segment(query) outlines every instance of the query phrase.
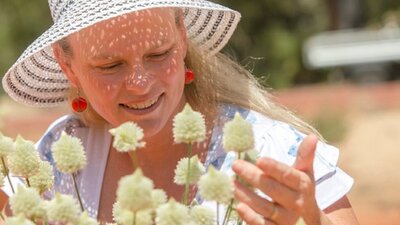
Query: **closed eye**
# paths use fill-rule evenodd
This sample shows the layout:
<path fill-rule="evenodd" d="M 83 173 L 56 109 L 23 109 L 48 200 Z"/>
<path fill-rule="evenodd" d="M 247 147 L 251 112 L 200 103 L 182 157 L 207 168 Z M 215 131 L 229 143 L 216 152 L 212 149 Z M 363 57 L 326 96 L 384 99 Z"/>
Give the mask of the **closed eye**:
<path fill-rule="evenodd" d="M 146 57 L 151 60 L 158 61 L 163 59 L 168 56 L 169 52 L 170 54 L 170 49 L 167 50 L 159 53 L 157 53 L 151 54 Z"/>
<path fill-rule="evenodd" d="M 99 69 L 104 70 L 110 70 L 115 69 L 122 65 L 122 63 L 120 62 L 117 63 L 107 64 L 106 65 L 98 66 Z"/>

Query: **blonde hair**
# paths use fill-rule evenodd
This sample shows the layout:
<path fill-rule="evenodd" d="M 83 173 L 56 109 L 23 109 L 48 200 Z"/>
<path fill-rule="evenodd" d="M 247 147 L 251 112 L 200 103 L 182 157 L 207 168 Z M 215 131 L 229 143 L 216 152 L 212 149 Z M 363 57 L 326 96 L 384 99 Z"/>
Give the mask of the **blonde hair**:
<path fill-rule="evenodd" d="M 185 60 L 186 65 L 194 71 L 197 75 L 194 83 L 185 90 L 185 94 L 188 102 L 200 111 L 208 109 L 216 109 L 220 103 L 225 103 L 237 105 L 260 113 L 272 119 L 287 123 L 306 134 L 314 133 L 322 138 L 316 129 L 295 115 L 288 109 L 276 103 L 272 100 L 272 96 L 265 87 L 261 86 L 254 76 L 242 66 L 226 55 L 219 53 L 213 56 L 208 56 L 192 43 L 188 42 L 188 49 L 187 56 Z"/>

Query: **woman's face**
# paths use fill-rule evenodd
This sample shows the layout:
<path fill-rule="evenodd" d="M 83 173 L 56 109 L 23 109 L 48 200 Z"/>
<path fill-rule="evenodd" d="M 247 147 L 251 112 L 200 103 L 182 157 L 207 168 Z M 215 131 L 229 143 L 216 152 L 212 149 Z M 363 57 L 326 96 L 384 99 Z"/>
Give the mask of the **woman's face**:
<path fill-rule="evenodd" d="M 85 29 L 73 35 L 68 39 L 72 48 L 73 55 L 70 62 L 71 74 L 67 76 L 84 94 L 94 109 L 113 126 L 117 126 L 126 121 L 134 121 L 144 129 L 146 137 L 152 136 L 161 130 L 172 117 L 182 108 L 185 101 L 183 93 L 184 87 L 184 60 L 186 52 L 186 42 L 185 31 L 176 24 L 175 10 L 165 9 L 154 9 L 136 12 L 102 22 Z"/>

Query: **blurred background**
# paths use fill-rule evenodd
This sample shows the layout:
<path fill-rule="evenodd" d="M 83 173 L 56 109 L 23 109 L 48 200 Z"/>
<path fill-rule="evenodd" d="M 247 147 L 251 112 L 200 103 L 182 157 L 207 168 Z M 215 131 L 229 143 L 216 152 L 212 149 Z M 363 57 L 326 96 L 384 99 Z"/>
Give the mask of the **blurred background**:
<path fill-rule="evenodd" d="M 243 17 L 233 38 L 223 51 L 240 62 L 255 74 L 263 85 L 270 88 L 277 100 L 318 128 L 328 141 L 341 149 L 340 166 L 355 178 L 355 184 L 349 196 L 361 224 L 400 224 L 400 177 L 397 173 L 400 160 L 400 0 L 301 0 L 293 1 L 271 0 L 249 0 L 243 1 L 219 0 L 219 2 L 241 12 Z M 26 47 L 52 24 L 46 0 L 0 0 L 0 77 L 4 74 Z M 54 119 L 68 111 L 67 107 L 63 107 L 45 110 L 28 108 L 12 102 L 0 88 L 0 130 L 7 135 L 14 137 L 19 133 L 25 137 L 36 141 Z"/>

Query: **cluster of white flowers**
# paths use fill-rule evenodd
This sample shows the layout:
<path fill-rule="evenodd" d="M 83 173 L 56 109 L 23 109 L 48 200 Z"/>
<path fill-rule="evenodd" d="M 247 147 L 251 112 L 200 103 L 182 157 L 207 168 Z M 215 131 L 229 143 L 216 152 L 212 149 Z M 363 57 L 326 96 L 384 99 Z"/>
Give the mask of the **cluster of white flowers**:
<path fill-rule="evenodd" d="M 38 221 L 48 222 L 57 224 L 98 225 L 98 221 L 89 217 L 83 209 L 78 190 L 76 189 L 81 208 L 76 200 L 71 196 L 57 193 L 53 199 L 48 201 L 42 199 L 41 195 L 52 187 L 54 178 L 52 165 L 40 159 L 33 143 L 18 136 L 15 143 L 9 138 L 0 133 L 0 155 L 2 171 L 1 175 L 8 175 L 8 167 L 11 173 L 25 178 L 29 187 L 18 186 L 18 190 L 10 199 L 10 208 L 14 216 L 5 219 L 5 225 L 31 225 Z M 141 169 L 137 167 L 133 174 L 122 177 L 119 182 L 116 195 L 117 199 L 113 206 L 112 214 L 114 222 L 106 224 L 133 225 L 184 225 L 210 225 L 219 224 L 217 217 L 218 213 L 207 207 L 184 201 L 183 205 L 172 198 L 168 200 L 167 194 L 162 189 L 154 189 L 154 185 L 152 180 L 144 176 Z M 202 198 L 225 205 L 227 209 L 223 225 L 229 220 L 240 220 L 234 209 L 233 190 L 231 179 L 226 173 L 219 171 L 210 165 L 207 172 L 197 154 L 191 155 L 193 145 L 206 140 L 206 128 L 204 117 L 201 113 L 192 110 L 190 106 L 186 105 L 181 113 L 176 115 L 173 121 L 173 133 L 175 144 L 183 143 L 188 145 L 188 156 L 178 161 L 175 171 L 174 182 L 179 185 L 186 185 L 185 195 L 189 185 L 196 185 Z M 80 139 L 71 136 L 63 132 L 60 138 L 52 146 L 52 152 L 56 167 L 58 171 L 72 175 L 75 183 L 75 174 L 86 166 L 86 155 Z M 234 119 L 226 123 L 223 129 L 223 146 L 226 151 L 233 151 L 239 155 L 245 151 L 244 159 L 253 163 L 258 154 L 254 149 L 254 137 L 251 125 L 236 112 Z M 122 152 L 132 151 L 134 155 L 137 149 L 145 147 L 143 130 L 136 124 L 132 122 L 127 122 L 116 128 L 109 130 L 114 137 L 113 147 Z M 184 200 L 189 196 L 184 196 Z"/>
<path fill-rule="evenodd" d="M 95 220 L 87 216 L 87 213 L 82 213 L 74 198 L 68 195 L 62 195 L 57 193 L 55 198 L 50 201 L 43 200 L 42 194 L 53 187 L 54 180 L 53 167 L 49 162 L 41 160 L 33 142 L 23 139 L 19 134 L 14 142 L 9 138 L 0 133 L 0 152 L 2 175 L 10 175 L 22 177 L 26 180 L 27 187 L 19 186 L 15 192 L 10 179 L 8 181 L 15 194 L 11 196 L 9 200 L 10 206 L 13 216 L 5 218 L 5 224 L 14 225 L 25 225 L 35 224 L 34 221 L 38 221 L 71 224 L 86 225 L 95 225 L 100 224 Z M 83 168 L 86 164 L 86 157 L 80 140 L 70 136 L 62 132 L 60 139 L 53 144 L 52 149 L 53 156 L 55 160 L 57 169 L 61 172 L 70 173 L 75 173 Z"/>

